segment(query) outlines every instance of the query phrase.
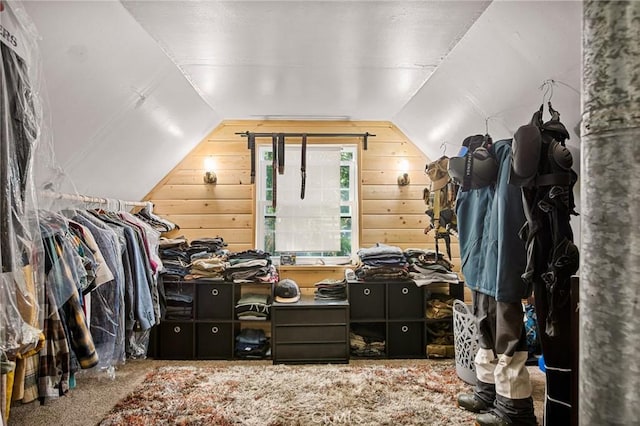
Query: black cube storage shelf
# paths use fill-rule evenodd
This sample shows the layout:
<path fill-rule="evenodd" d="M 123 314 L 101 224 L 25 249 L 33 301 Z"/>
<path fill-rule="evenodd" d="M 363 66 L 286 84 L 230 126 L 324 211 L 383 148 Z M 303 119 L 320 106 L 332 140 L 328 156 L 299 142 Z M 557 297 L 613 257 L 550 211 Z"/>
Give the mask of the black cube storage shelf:
<path fill-rule="evenodd" d="M 224 360 L 235 359 L 235 338 L 242 328 L 247 328 L 249 323 L 268 325 L 270 321 L 240 320 L 235 317 L 235 306 L 242 294 L 242 286 L 251 286 L 272 296 L 272 285 L 263 283 L 237 283 L 218 281 L 197 280 L 183 281 L 172 281 L 164 280 L 165 292 L 172 291 L 187 300 L 191 296 L 191 308 L 177 309 L 173 305 L 173 312 L 179 312 L 179 316 L 167 314 L 157 328 L 155 335 L 157 339 L 156 352 L 159 359 L 187 360 L 194 359 L 219 359 Z"/>
<path fill-rule="evenodd" d="M 381 282 L 349 281 L 348 286 L 348 300 L 338 307 L 303 306 L 296 304 L 281 306 L 281 320 L 276 331 L 279 352 L 274 362 L 347 362 L 351 355 L 343 350 L 348 347 L 348 334 L 354 323 L 372 327 L 385 337 L 386 351 L 382 358 L 427 358 L 426 348 L 429 341 L 427 325 L 452 319 L 427 319 L 425 313 L 427 300 L 430 293 L 429 286 L 418 287 L 411 281 L 389 281 Z M 159 359 L 241 359 L 234 355 L 235 337 L 241 330 L 255 323 L 257 328 L 271 328 L 273 348 L 274 310 L 271 306 L 271 321 L 238 320 L 235 316 L 235 306 L 240 297 L 244 286 L 251 286 L 272 295 L 272 284 L 250 283 L 243 284 L 217 281 L 194 280 L 190 281 L 165 281 L 165 290 L 170 290 L 187 300 L 191 297 L 192 303 L 179 307 L 174 306 L 174 317 L 168 316 L 152 331 L 154 351 Z M 449 284 L 449 295 L 460 300 L 464 299 L 464 283 Z M 333 321 L 335 315 L 346 320 Z"/>
<path fill-rule="evenodd" d="M 350 308 L 350 328 L 359 324 L 377 327 L 382 331 L 385 337 L 385 344 L 386 358 L 422 358 L 427 357 L 426 348 L 428 341 L 426 325 L 430 322 L 437 321 L 452 321 L 452 319 L 440 320 L 431 320 L 426 318 L 426 306 L 427 298 L 430 292 L 426 289 L 430 286 L 418 286 L 412 281 L 383 281 L 379 282 L 365 281 L 349 281 L 348 285 Z M 449 296 L 463 300 L 464 294 L 464 283 L 449 284 Z"/>

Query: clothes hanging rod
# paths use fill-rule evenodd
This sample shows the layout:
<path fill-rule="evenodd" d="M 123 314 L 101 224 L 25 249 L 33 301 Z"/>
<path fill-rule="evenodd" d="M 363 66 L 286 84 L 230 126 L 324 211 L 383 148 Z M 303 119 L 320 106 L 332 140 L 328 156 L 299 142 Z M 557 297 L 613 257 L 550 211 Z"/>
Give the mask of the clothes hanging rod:
<path fill-rule="evenodd" d="M 41 195 L 49 198 L 60 199 L 75 201 L 79 201 L 87 203 L 102 204 L 116 204 L 145 207 L 149 204 L 149 202 L 131 201 L 121 200 L 117 199 L 96 197 L 77 194 L 60 193 L 53 191 L 41 191 Z"/>
<path fill-rule="evenodd" d="M 297 133 L 277 132 L 265 133 L 267 132 L 260 133 L 250 132 L 237 132 L 234 134 L 246 137 L 251 135 L 255 137 L 271 137 L 274 135 L 283 135 L 286 137 L 302 137 L 304 134 L 308 137 L 374 137 L 377 135 L 366 132 L 364 133 Z"/>

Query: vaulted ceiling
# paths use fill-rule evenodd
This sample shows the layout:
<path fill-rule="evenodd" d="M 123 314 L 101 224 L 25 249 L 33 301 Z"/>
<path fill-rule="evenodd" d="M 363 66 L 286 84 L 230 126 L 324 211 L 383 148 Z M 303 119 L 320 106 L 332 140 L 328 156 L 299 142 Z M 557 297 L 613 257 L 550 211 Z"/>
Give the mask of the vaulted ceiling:
<path fill-rule="evenodd" d="M 455 154 L 464 136 L 489 131 L 494 139 L 509 138 L 549 96 L 572 135 L 569 145 L 576 154 L 580 143 L 576 131 L 580 118 L 581 38 L 582 4 L 576 1 L 162 1 L 27 1 L 22 4 L 38 30 L 50 123 L 46 130 L 53 140 L 58 174 L 52 178 L 62 191 L 76 189 L 83 194 L 138 200 L 223 119 L 340 119 L 393 121 L 429 158 Z M 539 88 L 546 79 L 555 81 L 544 90 Z"/>

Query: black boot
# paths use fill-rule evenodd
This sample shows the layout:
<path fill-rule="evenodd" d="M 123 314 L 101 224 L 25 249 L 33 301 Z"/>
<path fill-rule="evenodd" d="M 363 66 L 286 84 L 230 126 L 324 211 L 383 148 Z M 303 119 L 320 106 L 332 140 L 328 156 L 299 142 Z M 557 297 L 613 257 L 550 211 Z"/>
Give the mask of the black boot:
<path fill-rule="evenodd" d="M 536 426 L 537 424 L 534 411 L 533 400 L 531 397 L 519 399 L 508 398 L 501 395 L 496 395 L 494 402 L 494 409 L 490 412 L 507 422 L 505 423 L 479 423 L 482 424 L 493 425 L 512 424 L 520 426 Z M 489 422 L 490 420 L 486 419 L 485 421 Z"/>
<path fill-rule="evenodd" d="M 477 416 L 475 424 L 477 426 L 508 426 L 513 425 L 513 423 L 500 417 L 495 411 L 491 411 L 484 413 Z"/>
<path fill-rule="evenodd" d="M 457 405 L 465 410 L 470 411 L 476 413 L 483 413 L 493 408 L 493 404 L 488 404 L 484 401 L 477 395 L 474 393 L 469 394 L 462 394 L 458 395 L 457 401 Z"/>

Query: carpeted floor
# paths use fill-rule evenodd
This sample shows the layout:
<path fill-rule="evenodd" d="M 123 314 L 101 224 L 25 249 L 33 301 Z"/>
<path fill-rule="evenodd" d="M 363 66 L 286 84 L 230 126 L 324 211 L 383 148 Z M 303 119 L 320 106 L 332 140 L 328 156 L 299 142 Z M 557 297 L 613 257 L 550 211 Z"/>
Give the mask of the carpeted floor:
<path fill-rule="evenodd" d="M 118 369 L 114 380 L 104 377 L 78 377 L 78 386 L 63 397 L 41 406 L 37 403 L 12 407 L 8 426 L 53 426 L 120 425 L 213 425 L 218 424 L 269 425 L 345 424 L 442 425 L 473 424 L 474 416 L 455 406 L 455 394 L 471 388 L 456 377 L 453 360 L 352 360 L 349 365 L 286 366 L 280 365 L 273 366 L 270 361 L 175 361 L 131 360 Z M 536 368 L 530 367 L 533 386 L 536 414 L 541 424 L 544 392 L 544 375 Z"/>

